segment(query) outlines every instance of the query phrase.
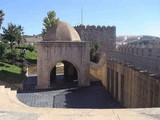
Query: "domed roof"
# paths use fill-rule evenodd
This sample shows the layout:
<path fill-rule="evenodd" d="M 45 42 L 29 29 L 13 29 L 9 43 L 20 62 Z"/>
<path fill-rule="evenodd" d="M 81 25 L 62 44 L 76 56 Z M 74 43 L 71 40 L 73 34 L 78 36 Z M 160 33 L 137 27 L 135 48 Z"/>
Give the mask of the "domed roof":
<path fill-rule="evenodd" d="M 60 21 L 58 22 L 50 28 L 49 29 L 46 33 L 43 38 L 43 41 L 70 41 L 75 42 L 73 41 L 77 42 L 75 41 L 81 41 L 79 36 L 77 32 L 72 26 L 67 23 Z"/>

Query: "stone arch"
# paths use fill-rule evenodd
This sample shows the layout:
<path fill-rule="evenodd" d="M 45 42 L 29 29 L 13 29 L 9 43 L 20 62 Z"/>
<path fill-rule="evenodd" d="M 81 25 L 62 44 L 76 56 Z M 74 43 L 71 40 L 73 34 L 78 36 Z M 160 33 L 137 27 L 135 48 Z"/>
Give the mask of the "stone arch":
<path fill-rule="evenodd" d="M 72 64 L 76 68 L 78 76 L 78 86 L 89 86 L 90 84 L 90 80 L 88 79 L 89 71 L 89 43 L 82 41 L 81 41 L 79 36 L 75 29 L 70 25 L 68 23 L 62 22 L 58 22 L 58 23 L 51 27 L 50 30 L 46 33 L 44 39 L 43 37 L 43 41 L 39 42 L 36 43 L 37 51 L 37 88 L 42 89 L 50 87 L 50 75 L 51 71 L 58 61 L 63 61 L 61 60 L 67 61 Z M 70 73 L 72 72 L 68 72 L 68 74 Z"/>
<path fill-rule="evenodd" d="M 63 62 L 61 61 L 65 62 L 64 61 L 69 63 L 73 65 L 75 68 L 77 72 L 77 80 L 79 85 L 81 83 L 80 79 L 81 81 L 81 73 L 79 68 L 77 64 L 73 61 L 65 59 L 59 59 L 61 60 L 57 60 L 52 63 L 49 67 L 48 72 L 48 76 L 47 74 L 48 78 L 48 79 L 50 83 L 50 76 L 53 69 L 56 65 L 58 62 Z"/>

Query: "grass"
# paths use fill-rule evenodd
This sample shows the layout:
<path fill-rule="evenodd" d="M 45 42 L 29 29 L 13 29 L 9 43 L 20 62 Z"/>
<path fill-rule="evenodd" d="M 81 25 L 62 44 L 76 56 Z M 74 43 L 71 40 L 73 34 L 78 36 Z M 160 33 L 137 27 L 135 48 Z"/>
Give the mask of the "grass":
<path fill-rule="evenodd" d="M 3 81 L 7 83 L 14 84 L 22 83 L 22 82 L 26 77 L 24 73 L 22 73 L 21 68 L 15 65 L 8 64 L 3 62 L 0 62 L 0 81 Z M 26 50 L 25 57 L 25 58 L 28 62 L 28 64 L 36 64 L 37 62 L 37 55 L 35 51 L 32 51 L 32 52 L 28 50 Z M 20 50 L 18 49 L 16 49 L 19 54 L 20 52 Z"/>
<path fill-rule="evenodd" d="M 26 50 L 25 56 L 26 60 L 30 63 L 28 64 L 36 64 L 37 62 L 37 53 L 34 51 L 30 52 L 29 50 Z"/>
<path fill-rule="evenodd" d="M 25 80 L 25 74 L 22 74 L 21 72 L 21 68 L 17 66 L 8 64 L 6 63 L 0 62 L 0 80 L 8 83 L 13 84 L 21 83 L 23 80 L 24 78 Z"/>
<path fill-rule="evenodd" d="M 31 51 L 27 50 L 25 55 L 26 59 L 37 59 L 37 53 L 35 51 L 29 52 Z"/>
<path fill-rule="evenodd" d="M 0 70 L 2 70 L 15 73 L 20 74 L 21 72 L 21 68 L 18 67 L 14 65 L 11 65 L 6 63 L 0 62 Z"/>
<path fill-rule="evenodd" d="M 7 83 L 14 84 L 21 83 L 26 77 L 24 71 L 22 74 L 22 69 L 19 67 L 18 66 L 22 61 L 23 63 L 23 59 L 20 57 L 21 49 L 19 48 L 14 49 L 16 50 L 15 53 L 16 51 L 18 56 L 17 59 L 15 60 L 18 60 L 14 63 L 17 65 L 14 65 L 8 64 L 4 62 L 5 60 L 2 62 L 0 62 L 0 81 L 3 81 Z M 29 64 L 36 64 L 37 62 L 37 54 L 35 50 L 31 51 L 33 52 L 29 51 L 29 49 L 26 49 L 25 56 L 24 56 L 28 63 Z M 7 60 L 6 62 L 8 62 Z"/>
<path fill-rule="evenodd" d="M 37 62 L 37 55 L 36 51 L 32 51 L 32 52 L 28 50 L 26 50 L 25 55 L 26 56 L 24 56 L 26 60 L 27 60 L 29 64 L 36 64 Z M 20 49 L 16 49 L 17 53 L 21 54 L 20 53 Z"/>

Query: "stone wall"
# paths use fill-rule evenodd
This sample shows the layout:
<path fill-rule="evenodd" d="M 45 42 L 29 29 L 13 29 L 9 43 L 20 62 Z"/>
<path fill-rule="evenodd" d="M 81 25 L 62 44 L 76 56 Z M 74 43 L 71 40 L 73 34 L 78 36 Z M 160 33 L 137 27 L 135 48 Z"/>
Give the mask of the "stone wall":
<path fill-rule="evenodd" d="M 156 43 L 151 43 L 146 45 L 142 44 L 136 44 L 138 45 L 131 44 L 119 45 L 116 50 L 117 51 L 121 53 L 130 54 L 140 56 L 155 58 L 159 58 L 160 60 L 160 42 L 154 42 Z"/>
<path fill-rule="evenodd" d="M 140 71 L 132 66 L 128 64 L 121 63 L 111 59 L 106 59 L 106 61 L 103 57 L 103 64 L 98 63 L 97 65 L 93 64 L 92 65 L 90 69 L 90 73 L 98 79 L 101 80 L 105 88 L 123 105 L 127 108 L 136 108 L 155 107 L 160 107 L 160 79 L 150 75 L 143 71 Z"/>
<path fill-rule="evenodd" d="M 144 56 L 140 56 L 131 54 L 122 53 L 115 51 L 106 51 L 106 54 L 108 58 L 116 59 L 125 63 L 129 63 L 135 66 L 136 68 L 147 71 L 147 72 L 158 75 L 159 77 L 160 75 L 160 59 L 156 58 L 148 57 Z"/>
<path fill-rule="evenodd" d="M 102 54 L 102 55 L 99 62 L 98 63 L 98 64 L 91 62 L 90 65 L 90 72 L 91 76 L 95 76 L 93 77 L 92 78 L 93 81 L 93 78 L 96 78 L 96 80 L 101 80 L 101 81 L 105 88 L 107 87 L 106 84 L 107 80 L 106 82 L 107 74 L 106 73 L 107 69 L 106 58 L 105 54 Z"/>
<path fill-rule="evenodd" d="M 51 72 L 52 70 L 58 62 L 62 61 L 66 61 L 72 64 L 73 64 L 77 71 L 78 77 L 78 85 L 81 86 L 87 86 L 90 84 L 88 78 L 87 79 L 89 72 L 89 44 L 86 42 L 50 42 L 42 41 L 44 42 L 39 42 L 36 44 L 37 50 L 37 57 L 38 55 L 37 64 L 37 84 L 37 88 L 41 89 L 50 87 L 50 82 Z"/>
<path fill-rule="evenodd" d="M 138 108 L 145 107 L 160 107 L 160 82 L 159 78 L 154 77 L 144 72 L 142 72 L 129 65 L 128 66 L 122 63 L 119 63 L 113 60 L 107 60 L 107 88 L 112 95 L 126 107 Z"/>
<path fill-rule="evenodd" d="M 82 41 L 86 41 L 93 42 L 99 41 L 100 43 L 100 47 L 101 45 L 102 50 L 111 49 L 109 50 L 114 50 L 116 46 L 116 27 L 114 26 L 106 26 L 108 27 L 104 26 L 87 26 L 79 25 L 81 26 L 76 26 L 74 27 L 78 33 Z"/>

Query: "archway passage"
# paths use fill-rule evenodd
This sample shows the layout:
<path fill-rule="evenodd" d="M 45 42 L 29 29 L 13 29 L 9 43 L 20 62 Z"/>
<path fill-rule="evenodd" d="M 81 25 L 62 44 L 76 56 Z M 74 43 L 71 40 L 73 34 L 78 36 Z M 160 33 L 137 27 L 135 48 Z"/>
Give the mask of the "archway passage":
<path fill-rule="evenodd" d="M 78 74 L 76 69 L 74 65 L 71 63 L 67 61 L 61 61 L 57 63 L 53 68 L 50 74 L 50 86 L 53 88 L 63 88 L 70 87 L 74 87 L 78 85 Z"/>

